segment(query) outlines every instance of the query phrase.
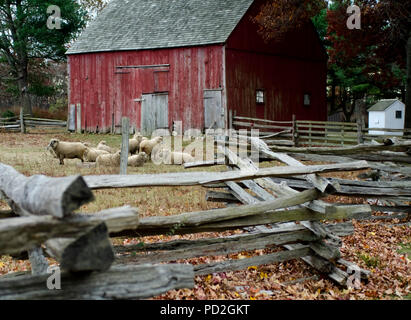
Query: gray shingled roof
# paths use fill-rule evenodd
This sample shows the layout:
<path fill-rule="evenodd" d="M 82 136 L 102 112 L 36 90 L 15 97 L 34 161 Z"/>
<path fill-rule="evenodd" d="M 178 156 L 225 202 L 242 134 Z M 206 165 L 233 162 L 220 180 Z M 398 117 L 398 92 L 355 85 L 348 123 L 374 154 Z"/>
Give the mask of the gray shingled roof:
<path fill-rule="evenodd" d="M 368 109 L 368 111 L 384 111 L 394 103 L 399 100 L 397 99 L 383 99 L 385 100 L 381 100 L 377 103 Z"/>
<path fill-rule="evenodd" d="M 191 46 L 224 43 L 252 4 L 254 0 L 111 0 L 109 4 L 83 32 L 66 54 L 71 54 L 92 52 L 149 49 Z"/>

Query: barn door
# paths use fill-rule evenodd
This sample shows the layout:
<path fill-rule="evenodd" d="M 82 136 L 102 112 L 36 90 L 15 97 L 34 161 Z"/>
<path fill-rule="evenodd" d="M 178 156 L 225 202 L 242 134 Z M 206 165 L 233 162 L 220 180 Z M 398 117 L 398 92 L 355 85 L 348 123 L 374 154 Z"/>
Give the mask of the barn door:
<path fill-rule="evenodd" d="M 142 94 L 141 120 L 141 133 L 146 136 L 150 136 L 156 129 L 168 128 L 168 93 L 163 93 L 159 94 Z"/>
<path fill-rule="evenodd" d="M 221 128 L 225 128 L 225 122 L 224 111 L 222 107 L 222 90 L 204 90 L 204 109 L 205 129 L 214 128 L 214 129 Z"/>

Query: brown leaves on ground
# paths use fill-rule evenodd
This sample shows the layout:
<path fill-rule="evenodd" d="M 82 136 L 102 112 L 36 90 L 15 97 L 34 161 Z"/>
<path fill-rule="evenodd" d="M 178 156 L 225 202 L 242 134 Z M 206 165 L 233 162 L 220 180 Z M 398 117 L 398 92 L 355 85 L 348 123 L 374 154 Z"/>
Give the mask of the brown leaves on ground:
<path fill-rule="evenodd" d="M 292 299 L 338 300 L 355 299 L 400 299 L 409 297 L 411 289 L 411 262 L 406 255 L 398 252 L 400 248 L 399 243 L 411 243 L 411 229 L 407 226 L 389 227 L 387 223 L 381 222 L 354 222 L 356 232 L 352 235 L 344 238 L 342 250 L 342 258 L 355 263 L 362 268 L 372 271 L 367 284 L 362 281 L 360 289 L 349 289 L 340 287 L 327 278 L 320 274 L 301 260 L 295 260 L 263 266 L 254 266 L 242 271 L 217 273 L 210 275 L 195 277 L 195 289 L 174 290 L 153 299 L 248 299 L 252 300 L 283 299 L 287 300 Z M 200 258 L 198 259 L 190 259 L 190 263 L 196 264 L 199 259 L 204 263 L 215 262 L 214 258 L 208 259 Z M 303 283 L 285 284 L 301 278 L 308 278 Z M 319 280 L 313 279 L 313 275 L 317 275 Z M 236 258 L 241 258 L 241 252 Z M 235 254 L 229 257 L 234 258 Z"/>

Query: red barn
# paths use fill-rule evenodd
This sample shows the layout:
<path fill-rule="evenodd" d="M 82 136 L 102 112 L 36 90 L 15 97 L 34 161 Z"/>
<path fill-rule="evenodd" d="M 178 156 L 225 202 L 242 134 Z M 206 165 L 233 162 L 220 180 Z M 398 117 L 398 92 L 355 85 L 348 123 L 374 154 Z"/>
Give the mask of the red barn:
<path fill-rule="evenodd" d="M 290 120 L 294 113 L 298 119 L 311 120 L 326 120 L 326 71 L 327 55 L 312 23 L 299 32 L 290 32 L 282 43 L 265 43 L 258 33 L 258 26 L 250 20 L 258 13 L 262 0 L 242 0 L 112 0 L 109 4 L 87 28 L 67 52 L 70 78 L 69 91 L 70 104 L 82 104 L 81 119 L 82 129 L 95 132 L 108 132 L 120 125 L 122 116 L 130 117 L 131 127 L 148 135 L 156 128 L 171 128 L 174 121 L 182 121 L 184 130 L 191 128 L 226 128 L 228 119 L 228 110 L 235 110 L 237 115 L 277 120 Z"/>

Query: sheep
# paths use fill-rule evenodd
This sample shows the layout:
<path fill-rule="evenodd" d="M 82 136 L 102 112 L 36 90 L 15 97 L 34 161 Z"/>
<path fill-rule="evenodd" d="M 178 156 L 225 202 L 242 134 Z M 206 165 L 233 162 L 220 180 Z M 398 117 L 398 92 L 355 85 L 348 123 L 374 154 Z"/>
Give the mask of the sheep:
<path fill-rule="evenodd" d="M 164 163 L 167 164 L 181 164 L 185 163 L 194 162 L 195 158 L 191 155 L 189 153 L 181 152 L 177 152 L 175 151 L 173 152 L 167 149 L 163 149 L 158 156 L 162 157 Z"/>
<path fill-rule="evenodd" d="M 129 140 L 129 151 L 131 154 L 132 155 L 136 154 L 139 150 L 140 145 L 143 140 L 144 137 L 138 132 L 132 137 L 134 138 L 130 139 Z"/>
<path fill-rule="evenodd" d="M 93 148 L 86 148 L 86 150 L 84 153 L 84 160 L 88 162 L 96 162 L 97 157 L 104 154 L 111 154 L 107 151 Z"/>
<path fill-rule="evenodd" d="M 158 136 L 160 137 L 156 137 L 150 140 L 143 140 L 140 145 L 140 152 L 145 152 L 150 157 L 153 150 L 154 147 L 162 142 L 163 138 L 164 137 Z"/>
<path fill-rule="evenodd" d="M 60 161 L 60 165 L 64 165 L 64 159 L 73 159 L 77 158 L 84 162 L 84 153 L 87 147 L 83 144 L 78 142 L 66 142 L 60 141 L 57 139 L 51 139 L 49 145 L 47 147 L 52 149 L 56 155 L 56 156 Z"/>
<path fill-rule="evenodd" d="M 122 151 L 118 151 L 114 154 L 107 154 L 99 155 L 96 160 L 97 166 L 101 166 L 118 167 L 120 166 L 121 152 Z"/>
<path fill-rule="evenodd" d="M 91 149 L 94 148 L 92 144 L 87 142 L 82 142 L 86 147 Z"/>
<path fill-rule="evenodd" d="M 133 155 L 135 156 L 128 157 L 128 166 L 135 167 L 141 167 L 148 159 L 148 157 L 146 153 L 145 152 L 141 152 L 137 155 Z"/>
<path fill-rule="evenodd" d="M 99 150 L 103 150 L 113 154 L 117 152 L 118 151 L 110 147 L 106 144 L 106 141 L 102 141 L 97 145 L 97 149 Z"/>

